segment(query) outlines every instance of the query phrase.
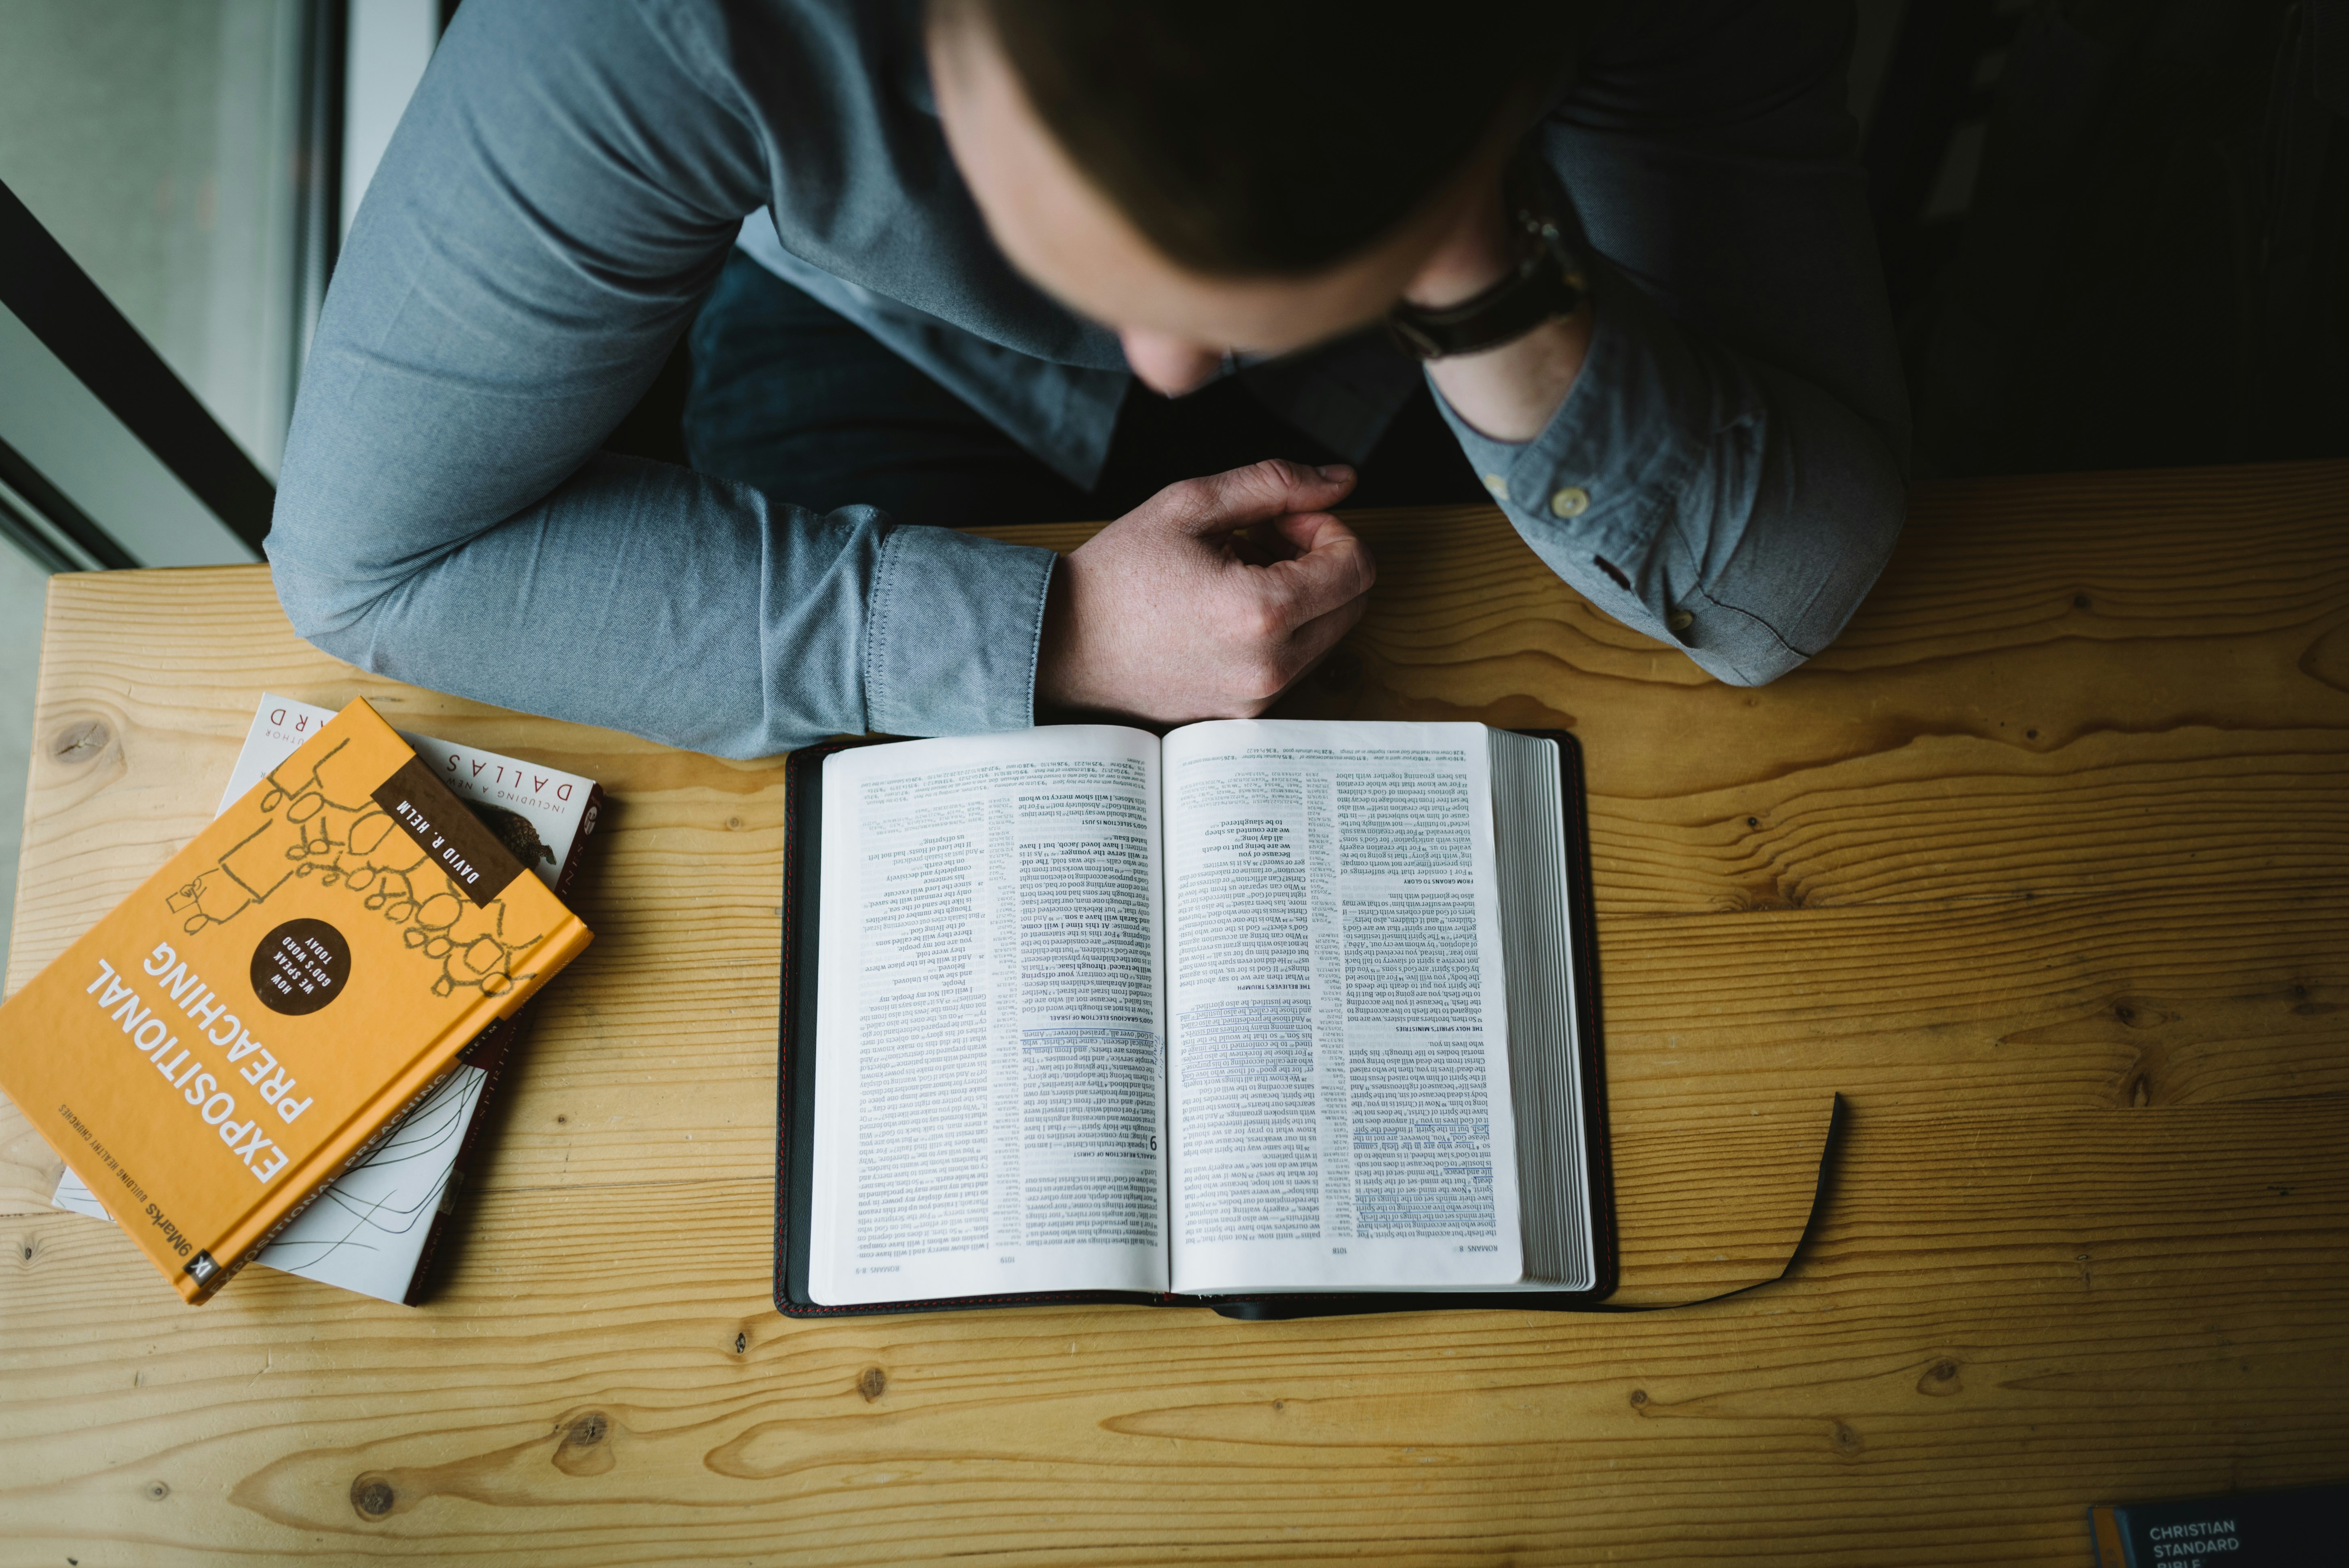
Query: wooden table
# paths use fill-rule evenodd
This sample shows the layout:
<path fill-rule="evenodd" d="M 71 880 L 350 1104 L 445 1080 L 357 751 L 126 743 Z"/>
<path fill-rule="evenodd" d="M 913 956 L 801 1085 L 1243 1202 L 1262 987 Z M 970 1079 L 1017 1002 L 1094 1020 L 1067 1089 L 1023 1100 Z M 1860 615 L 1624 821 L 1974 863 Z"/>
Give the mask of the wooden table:
<path fill-rule="evenodd" d="M 795 1325 L 768 1305 L 781 772 L 498 711 L 357 675 L 294 639 L 258 567 L 57 578 L 52 588 L 9 985 L 19 985 L 204 821 L 262 688 L 332 705 L 364 694 L 398 722 L 602 778 L 616 800 L 582 906 L 600 940 L 543 1001 L 431 1305 L 400 1310 L 258 1270 L 191 1311 L 105 1226 L 47 1207 L 57 1164 L 20 1118 L 0 1122 L 0 1562 L 83 1564 L 316 1560 L 614 1563 L 1152 1563 L 2087 1564 L 2089 1502 L 2310 1482 L 2349 1475 L 2349 482 L 2341 464 L 1967 483 L 1921 490 L 1899 559 L 1837 646 L 1766 690 L 1734 690 L 1591 611 L 1484 511 L 1365 517 L 1383 577 L 1364 626 L 1288 711 L 1570 726 L 1587 746 L 1629 1299 L 1676 1299 L 1771 1274 L 1799 1227 L 1827 1097 L 1848 1097 L 1849 1132 L 1820 1233 L 1788 1281 L 1717 1305 L 1637 1317 L 1459 1313 L 1247 1326 L 1193 1310 L 1041 1310 Z"/>

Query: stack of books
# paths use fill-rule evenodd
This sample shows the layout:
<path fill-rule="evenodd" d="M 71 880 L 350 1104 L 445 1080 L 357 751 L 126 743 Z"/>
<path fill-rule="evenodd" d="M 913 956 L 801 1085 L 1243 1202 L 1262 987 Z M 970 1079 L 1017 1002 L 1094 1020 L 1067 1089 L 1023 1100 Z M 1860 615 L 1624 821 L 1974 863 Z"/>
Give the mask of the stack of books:
<path fill-rule="evenodd" d="M 391 1301 L 413 1301 L 453 1200 L 484 1097 L 495 1085 L 527 999 L 589 943 L 591 933 L 564 904 L 602 805 L 594 781 L 471 748 L 396 732 L 362 701 L 336 714 L 265 695 L 219 815 L 211 826 L 0 1010 L 0 1084 L 66 1162 L 58 1202 L 116 1222 L 191 1304 L 205 1301 L 248 1261 L 285 1269 Z"/>

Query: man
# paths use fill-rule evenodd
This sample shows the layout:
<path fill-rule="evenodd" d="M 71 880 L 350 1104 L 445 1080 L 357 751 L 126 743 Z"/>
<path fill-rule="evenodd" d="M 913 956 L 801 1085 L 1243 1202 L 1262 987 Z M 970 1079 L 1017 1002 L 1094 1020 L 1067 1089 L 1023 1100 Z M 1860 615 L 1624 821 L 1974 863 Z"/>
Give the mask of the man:
<path fill-rule="evenodd" d="M 1602 609 L 1741 684 L 1770 679 L 1830 641 L 1874 580 L 1899 531 L 1908 420 L 1842 102 L 1848 5 L 1673 0 L 1617 7 L 1491 0 L 1382 9 L 1314 0 L 936 0 L 927 9 L 846 0 L 472 0 L 460 14 L 366 197 L 326 304 L 289 439 L 270 554 L 288 614 L 322 648 L 401 679 L 730 756 L 765 755 L 836 731 L 963 732 L 1026 726 L 1041 707 L 1172 720 L 1257 713 L 1354 624 L 1375 569 L 1333 508 L 1422 377 L 1381 329 L 1416 343 L 1460 449 L 1538 554 Z M 1172 397 L 1230 372 L 1306 446 L 1350 459 L 1181 474 L 1065 561 L 925 523 L 1020 520 L 1019 465 L 1085 492 L 1100 478 L 1133 381 Z M 703 383 L 690 423 L 706 473 L 595 453 L 715 284 L 696 346 L 719 363 L 750 330 L 740 288 L 781 289 L 792 304 L 759 366 Z M 837 378 L 826 343 L 862 365 L 884 344 L 938 412 L 905 418 Z"/>

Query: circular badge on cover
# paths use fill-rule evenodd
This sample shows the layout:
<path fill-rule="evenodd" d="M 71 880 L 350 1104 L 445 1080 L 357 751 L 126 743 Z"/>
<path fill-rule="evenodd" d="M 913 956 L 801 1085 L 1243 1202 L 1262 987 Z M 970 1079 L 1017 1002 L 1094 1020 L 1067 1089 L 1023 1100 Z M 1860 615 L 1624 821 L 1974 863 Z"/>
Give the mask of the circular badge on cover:
<path fill-rule="evenodd" d="M 265 936 L 254 954 L 250 974 L 253 989 L 264 1005 L 278 1014 L 299 1016 L 314 1013 L 326 1006 L 345 991 L 352 970 L 348 942 L 334 925 L 316 918 L 300 918 L 278 925 Z"/>

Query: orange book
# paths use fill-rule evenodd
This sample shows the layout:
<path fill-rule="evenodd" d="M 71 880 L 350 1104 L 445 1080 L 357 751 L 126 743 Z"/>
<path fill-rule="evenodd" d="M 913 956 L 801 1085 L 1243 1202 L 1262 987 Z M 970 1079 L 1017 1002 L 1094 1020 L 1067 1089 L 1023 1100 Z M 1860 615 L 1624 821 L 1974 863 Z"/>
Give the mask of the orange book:
<path fill-rule="evenodd" d="M 437 1082 L 485 1025 L 512 1012 L 590 942 L 591 933 L 460 802 L 367 703 L 355 700 L 0 1009 L 0 1086 L 191 1304 L 202 1304 L 326 1183 L 366 1151 L 375 1135 Z"/>

